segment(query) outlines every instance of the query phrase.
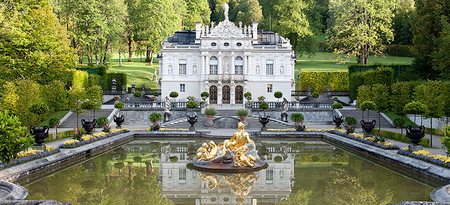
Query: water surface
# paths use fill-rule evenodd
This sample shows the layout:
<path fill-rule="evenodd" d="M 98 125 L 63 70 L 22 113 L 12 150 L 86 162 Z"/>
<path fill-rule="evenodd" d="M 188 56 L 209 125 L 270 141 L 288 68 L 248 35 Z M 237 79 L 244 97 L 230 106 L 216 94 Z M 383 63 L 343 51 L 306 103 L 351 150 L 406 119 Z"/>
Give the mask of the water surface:
<path fill-rule="evenodd" d="M 300 141 L 264 140 L 256 141 L 258 152 L 270 165 L 267 169 L 252 173 L 220 175 L 220 174 L 203 173 L 186 168 L 186 164 L 190 162 L 203 139 L 193 140 L 169 140 L 163 141 L 139 140 L 133 141 L 116 149 L 33 182 L 21 182 L 29 192 L 28 199 L 50 199 L 77 204 L 199 204 L 327 204 L 335 205 L 350 204 L 382 204 L 397 203 L 407 200 L 411 201 L 428 200 L 432 187 L 420 183 L 322 141 Z"/>

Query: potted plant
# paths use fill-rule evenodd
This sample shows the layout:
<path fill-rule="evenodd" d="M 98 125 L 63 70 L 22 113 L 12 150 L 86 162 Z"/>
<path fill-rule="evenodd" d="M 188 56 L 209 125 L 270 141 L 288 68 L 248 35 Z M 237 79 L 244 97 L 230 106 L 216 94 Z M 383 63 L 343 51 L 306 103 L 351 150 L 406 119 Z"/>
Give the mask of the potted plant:
<path fill-rule="evenodd" d="M 238 109 L 236 112 L 236 115 L 239 116 L 241 122 L 245 122 L 246 121 L 246 117 L 247 117 L 249 113 L 247 109 L 243 108 L 242 109 Z"/>
<path fill-rule="evenodd" d="M 135 96 L 133 97 L 142 97 L 142 92 L 140 91 L 135 91 L 133 95 Z"/>
<path fill-rule="evenodd" d="M 347 118 L 346 116 L 344 121 L 346 125 L 345 128 L 347 132 L 347 134 L 349 133 L 353 133 L 354 131 L 354 125 L 356 125 L 356 118 L 349 116 Z"/>
<path fill-rule="evenodd" d="M 38 127 L 31 125 L 30 126 L 30 134 L 34 137 L 36 145 L 39 146 L 44 142 L 44 139 L 48 137 L 49 126 Z M 37 115 L 37 117 L 35 121 L 35 125 L 42 121 L 41 120 L 41 116 L 48 112 L 49 111 L 49 107 L 44 103 L 40 102 L 41 103 L 33 104 L 30 109 L 30 112 L 36 115 Z"/>
<path fill-rule="evenodd" d="M 160 125 L 159 122 L 161 121 L 162 117 L 163 116 L 159 113 L 153 112 L 155 113 L 150 114 L 149 119 L 150 122 L 152 122 L 151 130 L 154 131 L 158 131 L 160 129 Z"/>
<path fill-rule="evenodd" d="M 320 93 L 318 92 L 313 92 L 312 95 L 313 98 L 318 98 L 320 95 Z"/>
<path fill-rule="evenodd" d="M 374 129 L 376 124 L 376 120 L 369 121 L 369 114 L 370 110 L 375 110 L 376 108 L 376 104 L 372 101 L 365 101 L 361 103 L 359 107 L 362 111 L 362 112 L 367 111 L 367 121 L 366 121 L 363 116 L 363 120 L 360 121 L 362 128 L 366 134 L 367 134 L 371 133 L 373 129 Z"/>
<path fill-rule="evenodd" d="M 335 123 L 336 127 L 336 128 L 340 128 L 342 123 L 344 122 L 342 114 L 341 116 L 338 116 L 338 114 L 335 114 L 333 117 L 333 122 Z M 337 110 L 344 108 L 342 104 L 338 102 L 334 102 L 332 105 L 332 109 Z"/>
<path fill-rule="evenodd" d="M 91 120 L 93 121 L 84 120 L 86 119 L 81 119 L 82 126 L 86 132 L 87 134 L 92 133 L 93 129 L 94 130 L 96 123 L 96 119 Z M 85 110 L 94 110 L 95 108 L 95 103 L 92 101 L 88 99 L 82 103 L 81 108 Z"/>
<path fill-rule="evenodd" d="M 187 101 L 186 106 L 187 108 L 192 110 L 193 109 L 199 108 L 198 107 L 198 102 L 195 101 L 195 97 L 191 96 L 190 96 L 186 99 L 188 99 L 188 103 Z"/>
<path fill-rule="evenodd" d="M 283 94 L 283 93 L 279 91 L 275 91 L 277 92 L 274 92 L 274 97 L 277 98 L 278 103 L 279 101 L 279 99 L 282 98 Z"/>
<path fill-rule="evenodd" d="M 207 120 L 205 122 L 205 126 L 209 127 L 213 126 L 213 119 L 217 112 L 216 112 L 215 108 L 211 107 L 209 107 L 205 109 L 204 113 L 207 117 Z"/>
<path fill-rule="evenodd" d="M 118 115 L 114 115 L 113 118 L 114 122 L 116 123 L 116 127 L 120 128 L 123 123 L 125 119 L 124 115 L 120 115 L 120 108 L 121 110 L 124 106 L 124 103 L 119 101 L 117 101 L 116 103 L 115 101 L 114 107 L 117 109 L 119 109 L 119 113 Z"/>
<path fill-rule="evenodd" d="M 263 116 L 259 116 L 259 122 L 262 124 L 261 131 L 265 131 L 267 130 L 266 125 L 267 124 L 270 122 L 270 116 L 266 116 L 265 109 L 266 111 L 269 107 L 268 104 L 264 101 L 263 100 L 266 98 L 260 98 L 263 96 L 261 96 L 257 99 L 262 99 L 259 104 L 259 109 L 263 110 L 264 111 L 264 115 Z"/>
<path fill-rule="evenodd" d="M 104 129 L 101 131 L 105 132 L 109 132 L 110 130 L 109 122 L 107 118 L 105 117 L 101 117 L 97 119 L 97 124 Z"/>
<path fill-rule="evenodd" d="M 300 113 L 292 113 L 291 115 L 291 119 L 294 123 L 295 124 L 294 126 L 297 131 L 304 131 L 305 127 L 304 123 L 303 125 L 304 120 L 304 116 Z"/>
<path fill-rule="evenodd" d="M 55 130 L 55 136 L 54 134 L 55 138 L 53 139 L 57 139 L 58 133 L 58 129 L 60 120 L 57 118 L 53 117 L 49 119 L 49 127 L 54 128 Z"/>

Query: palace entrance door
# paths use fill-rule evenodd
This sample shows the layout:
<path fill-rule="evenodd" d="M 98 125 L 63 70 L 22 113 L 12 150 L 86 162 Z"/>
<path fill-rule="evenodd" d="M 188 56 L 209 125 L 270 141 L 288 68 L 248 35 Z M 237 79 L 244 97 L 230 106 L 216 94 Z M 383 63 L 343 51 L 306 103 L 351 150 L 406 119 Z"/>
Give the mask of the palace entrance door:
<path fill-rule="evenodd" d="M 217 87 L 213 85 L 211 87 L 210 85 L 209 92 L 210 104 L 217 104 Z"/>
<path fill-rule="evenodd" d="M 223 86 L 222 91 L 222 103 L 225 104 L 230 104 L 230 87 L 228 85 L 224 85 L 226 86 Z"/>
<path fill-rule="evenodd" d="M 235 104 L 242 104 L 243 102 L 243 87 L 239 85 L 235 87 Z"/>

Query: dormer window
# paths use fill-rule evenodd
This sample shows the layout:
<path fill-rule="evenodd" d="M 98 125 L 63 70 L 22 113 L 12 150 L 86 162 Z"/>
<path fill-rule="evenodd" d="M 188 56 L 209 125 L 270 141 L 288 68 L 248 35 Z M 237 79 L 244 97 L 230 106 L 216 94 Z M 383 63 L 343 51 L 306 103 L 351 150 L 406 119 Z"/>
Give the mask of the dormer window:
<path fill-rule="evenodd" d="M 227 43 L 224 43 L 224 46 L 229 46 L 229 45 L 228 41 Z"/>

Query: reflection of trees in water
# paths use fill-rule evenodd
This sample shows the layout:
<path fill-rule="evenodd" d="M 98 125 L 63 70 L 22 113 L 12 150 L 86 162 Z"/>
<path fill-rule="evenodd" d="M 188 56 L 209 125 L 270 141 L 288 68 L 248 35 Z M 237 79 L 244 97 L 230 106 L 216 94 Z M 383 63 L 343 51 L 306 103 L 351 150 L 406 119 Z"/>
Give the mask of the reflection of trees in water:
<path fill-rule="evenodd" d="M 29 191 L 29 195 L 26 199 L 51 199 L 74 204 L 98 204 L 102 205 L 117 204 L 131 204 L 136 205 L 143 204 L 151 204 L 160 205 L 173 204 L 171 201 L 163 197 L 161 193 L 161 186 L 157 174 L 158 172 L 146 174 L 146 167 L 129 166 L 121 161 L 111 160 L 113 155 L 118 153 L 107 154 L 94 158 L 90 161 L 55 174 L 26 187 Z M 119 150 L 120 153 L 116 159 L 125 159 Z"/>
<path fill-rule="evenodd" d="M 380 191 L 375 190 L 374 187 L 370 188 L 361 185 L 362 182 L 358 178 L 351 176 L 343 170 L 336 170 L 329 173 L 330 177 L 330 181 L 327 183 L 324 195 L 326 200 L 327 204 L 346 205 L 359 204 L 374 205 L 383 204 L 387 204 L 391 202 L 393 197 L 393 192 L 389 189 L 384 189 L 384 193 L 380 193 Z"/>
<path fill-rule="evenodd" d="M 295 193 L 291 194 L 287 199 L 280 202 L 280 205 L 304 205 L 308 204 L 312 194 L 312 191 L 308 191 L 301 189 Z"/>

